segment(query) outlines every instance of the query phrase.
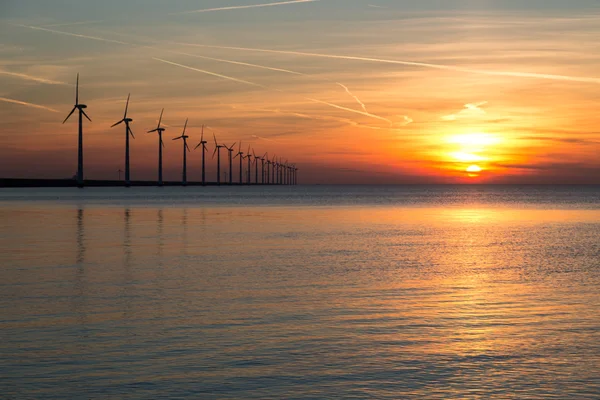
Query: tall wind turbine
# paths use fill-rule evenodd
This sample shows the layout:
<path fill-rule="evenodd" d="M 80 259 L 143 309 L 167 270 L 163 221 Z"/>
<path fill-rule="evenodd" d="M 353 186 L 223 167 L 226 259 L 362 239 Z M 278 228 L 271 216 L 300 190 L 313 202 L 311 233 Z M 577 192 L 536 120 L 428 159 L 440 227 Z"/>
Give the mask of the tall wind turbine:
<path fill-rule="evenodd" d="M 255 153 L 254 154 L 254 149 L 252 150 L 254 159 L 255 167 L 255 184 L 258 184 L 258 160 L 260 160 L 260 157 L 257 157 Z"/>
<path fill-rule="evenodd" d="M 213 153 L 213 160 L 216 153 L 218 154 L 217 165 L 217 183 L 219 186 L 221 181 L 220 172 L 220 152 L 221 148 L 226 147 L 223 145 L 219 145 L 216 140 L 214 133 L 213 132 L 213 136 L 215 144 L 215 149 Z"/>
<path fill-rule="evenodd" d="M 239 184 L 242 185 L 243 183 L 243 166 L 244 152 L 241 151 L 241 141 L 239 144 L 238 153 L 236 154 L 234 158 L 238 158 L 239 156 Z"/>
<path fill-rule="evenodd" d="M 260 156 L 261 164 L 261 183 L 264 184 L 265 184 L 265 160 L 268 155 L 268 153 L 265 153 L 261 158 Z"/>
<path fill-rule="evenodd" d="M 276 160 L 276 156 L 274 154 L 272 161 L 271 160 L 272 168 L 272 178 L 271 182 L 272 184 L 276 184 L 276 178 L 275 180 L 276 174 L 276 169 L 278 164 L 277 164 Z"/>
<path fill-rule="evenodd" d="M 147 132 L 150 133 L 157 132 L 159 136 L 159 142 L 158 165 L 158 185 L 163 186 L 162 152 L 164 145 L 163 138 L 162 140 L 162 135 L 165 130 L 166 129 L 161 127 L 161 123 L 164 110 L 164 107 L 161 112 L 158 124 L 156 128 Z"/>
<path fill-rule="evenodd" d="M 83 179 L 83 115 L 91 122 L 91 120 L 85 112 L 84 109 L 87 108 L 87 105 L 79 103 L 79 93 L 78 88 L 79 78 L 79 74 L 77 74 L 76 93 L 76 99 L 75 104 L 72 110 L 67 117 L 63 122 L 63 125 L 68 120 L 75 111 L 75 110 L 79 110 L 79 117 L 78 140 L 78 158 L 77 181 L 77 187 L 82 188 L 84 184 Z"/>
<path fill-rule="evenodd" d="M 224 147 L 228 150 L 229 160 L 229 185 L 232 185 L 233 181 L 232 180 L 233 173 L 232 175 L 232 157 L 234 149 L 234 147 L 236 143 L 235 143 L 229 147 L 225 146 Z"/>
<path fill-rule="evenodd" d="M 199 144 L 195 147 L 195 151 L 198 147 L 202 146 L 202 183 L 203 187 L 206 183 L 205 178 L 205 157 L 206 147 L 207 141 L 205 141 L 203 136 L 204 134 L 204 124 L 202 127 L 201 140 Z"/>
<path fill-rule="evenodd" d="M 183 131 L 181 135 L 181 136 L 175 138 L 172 140 L 178 140 L 183 139 L 183 164 L 182 181 L 182 185 L 185 186 L 187 185 L 187 154 L 190 150 L 187 143 L 187 139 L 190 137 L 186 135 L 185 134 L 188 122 L 188 118 L 186 120 Z"/>
<path fill-rule="evenodd" d="M 127 117 L 128 106 L 130 98 L 130 94 L 129 93 L 127 100 L 125 111 L 123 119 L 112 125 L 111 128 L 116 126 L 124 122 L 125 123 L 126 141 L 125 166 L 125 186 L 128 187 L 130 186 L 130 170 L 129 147 L 129 135 L 135 139 L 132 131 L 129 125 L 133 120 Z"/>
<path fill-rule="evenodd" d="M 265 173 L 266 179 L 266 183 L 269 184 L 270 184 L 270 168 L 272 163 L 267 156 L 266 160 L 267 166 L 266 175 Z"/>
<path fill-rule="evenodd" d="M 250 145 L 249 145 L 247 154 L 246 158 L 248 159 L 247 166 L 248 164 L 247 173 L 247 184 L 250 185 L 251 183 L 251 166 L 252 154 L 250 154 Z"/>

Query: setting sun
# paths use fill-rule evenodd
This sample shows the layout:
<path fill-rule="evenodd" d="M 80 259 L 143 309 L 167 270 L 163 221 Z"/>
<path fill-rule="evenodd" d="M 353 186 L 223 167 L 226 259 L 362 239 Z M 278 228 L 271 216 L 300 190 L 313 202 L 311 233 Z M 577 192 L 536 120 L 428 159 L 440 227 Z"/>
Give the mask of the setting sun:
<path fill-rule="evenodd" d="M 470 165 L 466 170 L 467 172 L 472 173 L 478 173 L 482 171 L 482 168 L 476 165 Z"/>

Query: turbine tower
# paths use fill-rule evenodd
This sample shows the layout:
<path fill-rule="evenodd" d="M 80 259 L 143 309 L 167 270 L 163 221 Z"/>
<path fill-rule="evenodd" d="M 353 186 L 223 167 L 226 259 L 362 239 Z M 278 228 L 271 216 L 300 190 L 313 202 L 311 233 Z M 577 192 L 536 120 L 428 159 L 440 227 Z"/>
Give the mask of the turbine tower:
<path fill-rule="evenodd" d="M 158 185 L 163 187 L 163 168 L 162 155 L 163 147 L 165 146 L 162 137 L 162 135 L 165 130 L 166 129 L 161 127 L 161 123 L 164 110 L 164 107 L 161 112 L 158 124 L 156 128 L 147 132 L 150 133 L 157 132 L 159 136 L 159 142 L 158 165 Z"/>
<path fill-rule="evenodd" d="M 183 164 L 182 181 L 182 185 L 185 186 L 187 185 L 187 154 L 190 150 L 187 143 L 187 139 L 190 137 L 186 135 L 185 134 L 188 122 L 188 118 L 186 120 L 183 131 L 181 135 L 181 136 L 175 138 L 172 140 L 178 140 L 183 139 Z"/>
<path fill-rule="evenodd" d="M 229 160 L 229 185 L 232 185 L 233 181 L 232 180 L 233 173 L 232 175 L 232 156 L 234 149 L 234 147 L 236 143 L 235 143 L 229 147 L 225 146 L 224 147 L 228 150 Z"/>
<path fill-rule="evenodd" d="M 266 175 L 265 173 L 266 179 L 266 183 L 269 184 L 270 184 L 270 172 L 271 168 L 270 167 L 272 163 L 271 160 L 268 159 L 268 156 L 266 159 L 267 166 Z"/>
<path fill-rule="evenodd" d="M 76 99 L 75 104 L 72 110 L 67 117 L 63 122 L 63 125 L 68 120 L 75 111 L 75 110 L 79 110 L 79 117 L 78 140 L 78 158 L 77 181 L 77 186 L 82 189 L 84 185 L 83 170 L 83 115 L 91 122 L 91 120 L 85 112 L 84 109 L 87 108 L 87 105 L 79 103 L 79 93 L 78 88 L 79 78 L 79 74 L 77 74 L 76 93 Z"/>
<path fill-rule="evenodd" d="M 129 93 L 127 100 L 125 111 L 123 119 L 112 125 L 111 128 L 116 126 L 124 122 L 125 123 L 126 141 L 125 166 L 125 186 L 128 187 L 130 186 L 130 169 L 129 146 L 129 134 L 134 140 L 135 138 L 131 129 L 129 125 L 133 120 L 127 117 L 128 106 L 130 98 L 130 94 Z"/>
<path fill-rule="evenodd" d="M 271 183 L 274 184 L 276 183 L 276 178 L 275 180 L 276 174 L 276 169 L 278 164 L 277 164 L 276 160 L 276 156 L 274 154 L 272 161 L 271 160 L 272 168 L 272 174 Z"/>
<path fill-rule="evenodd" d="M 239 163 L 239 184 L 242 185 L 243 183 L 243 166 L 244 152 L 241 151 L 241 141 L 239 144 L 238 152 L 235 156 L 234 158 L 240 158 Z"/>
<path fill-rule="evenodd" d="M 260 160 L 260 157 L 257 157 L 254 152 L 254 150 L 252 150 L 254 159 L 255 167 L 255 184 L 258 184 L 258 160 Z"/>
<path fill-rule="evenodd" d="M 218 154 L 217 163 L 217 183 L 219 186 L 221 181 L 220 172 L 220 152 L 221 148 L 226 147 L 223 145 L 219 145 L 216 140 L 214 133 L 213 132 L 213 136 L 215 144 L 215 150 L 214 150 L 212 158 L 214 159 L 215 154 Z"/>
<path fill-rule="evenodd" d="M 205 178 L 205 157 L 207 140 L 206 142 L 203 137 L 204 133 L 204 124 L 202 127 L 201 140 L 199 144 L 195 147 L 195 151 L 198 147 L 202 146 L 202 184 L 204 187 L 206 183 Z"/>

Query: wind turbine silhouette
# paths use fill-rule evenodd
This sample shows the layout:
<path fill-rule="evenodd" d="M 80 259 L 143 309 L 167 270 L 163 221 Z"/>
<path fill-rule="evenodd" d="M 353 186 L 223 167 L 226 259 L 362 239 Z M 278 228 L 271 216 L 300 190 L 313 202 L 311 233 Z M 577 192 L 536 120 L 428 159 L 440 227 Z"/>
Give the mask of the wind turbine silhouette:
<path fill-rule="evenodd" d="M 265 164 L 265 160 L 268 155 L 268 153 L 265 153 L 262 157 L 258 158 L 261 160 L 261 183 L 264 184 L 265 184 L 265 167 L 264 169 Z"/>
<path fill-rule="evenodd" d="M 79 92 L 78 88 L 79 84 L 79 73 L 77 74 L 76 93 L 76 99 L 75 104 L 72 110 L 63 122 L 64 125 L 67 121 L 75 111 L 75 110 L 79 110 L 79 117 L 78 140 L 78 158 L 77 181 L 77 186 L 82 189 L 84 185 L 83 170 L 83 115 L 91 122 L 91 120 L 85 112 L 84 109 L 87 108 L 87 105 L 79 103 Z"/>
<path fill-rule="evenodd" d="M 162 152 L 163 147 L 165 146 L 162 137 L 162 135 L 165 130 L 166 129 L 161 127 L 161 123 L 164 110 L 164 107 L 161 112 L 158 124 L 156 128 L 147 132 L 150 133 L 157 132 L 159 136 L 159 144 L 158 167 L 158 185 L 163 186 Z"/>
<path fill-rule="evenodd" d="M 272 174 L 271 183 L 274 184 L 276 183 L 276 178 L 275 180 L 276 174 L 277 163 L 276 161 L 276 157 L 274 154 L 272 161 L 271 160 L 272 168 Z"/>
<path fill-rule="evenodd" d="M 182 185 L 185 186 L 187 185 L 187 154 L 190 150 L 186 140 L 190 137 L 186 135 L 185 134 L 188 122 L 188 118 L 186 120 L 183 131 L 181 135 L 181 136 L 171 139 L 174 140 L 178 140 L 183 139 L 183 164 L 182 181 Z"/>
<path fill-rule="evenodd" d="M 229 185 L 232 185 L 232 156 L 234 149 L 234 147 L 236 143 L 230 146 L 232 147 L 223 146 L 228 150 L 229 156 Z"/>
<path fill-rule="evenodd" d="M 247 154 L 246 158 L 248 159 L 247 166 L 248 164 L 247 173 L 247 184 L 250 185 L 251 183 L 251 164 L 252 154 L 250 154 L 250 145 L 249 145 Z"/>
<path fill-rule="evenodd" d="M 205 141 L 203 136 L 204 134 L 204 125 L 202 125 L 201 142 L 195 147 L 195 151 L 198 147 L 202 146 L 202 183 L 203 187 L 206 183 L 205 178 L 205 157 L 206 147 L 207 141 Z"/>
<path fill-rule="evenodd" d="M 214 159 L 215 154 L 218 153 L 217 166 L 217 183 L 219 186 L 221 181 L 220 172 L 220 149 L 227 146 L 221 145 L 219 145 L 216 140 L 214 133 L 213 132 L 213 136 L 215 144 L 215 150 L 214 150 L 212 158 Z"/>
<path fill-rule="evenodd" d="M 241 141 L 239 144 L 238 153 L 236 154 L 234 158 L 240 158 L 239 163 L 239 184 L 242 185 L 243 183 L 243 166 L 244 152 L 241 151 L 241 143 L 242 145 Z"/>
<path fill-rule="evenodd" d="M 254 148 L 252 151 L 254 159 L 255 169 L 255 184 L 258 184 L 258 160 L 260 160 L 260 157 L 258 157 L 255 155 Z"/>
<path fill-rule="evenodd" d="M 265 177 L 266 175 L 266 184 L 270 184 L 270 167 L 272 163 L 267 156 L 266 160 L 267 166 Z"/>
<path fill-rule="evenodd" d="M 128 187 L 130 186 L 130 170 L 129 147 L 129 135 L 135 139 L 132 131 L 129 125 L 133 120 L 127 117 L 128 106 L 130 98 L 130 94 L 129 93 L 127 100 L 125 111 L 123 119 L 112 125 L 111 128 L 116 126 L 124 122 L 126 127 L 126 139 L 125 168 L 125 186 Z"/>

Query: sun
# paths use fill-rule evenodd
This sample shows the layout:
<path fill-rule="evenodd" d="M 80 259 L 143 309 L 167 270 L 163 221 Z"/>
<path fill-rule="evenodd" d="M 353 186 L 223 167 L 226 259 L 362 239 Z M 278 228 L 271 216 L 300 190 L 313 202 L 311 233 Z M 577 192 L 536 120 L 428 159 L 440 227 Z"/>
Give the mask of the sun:
<path fill-rule="evenodd" d="M 478 173 L 482 171 L 482 168 L 476 165 L 470 165 L 466 170 L 466 172 L 473 173 Z"/>

